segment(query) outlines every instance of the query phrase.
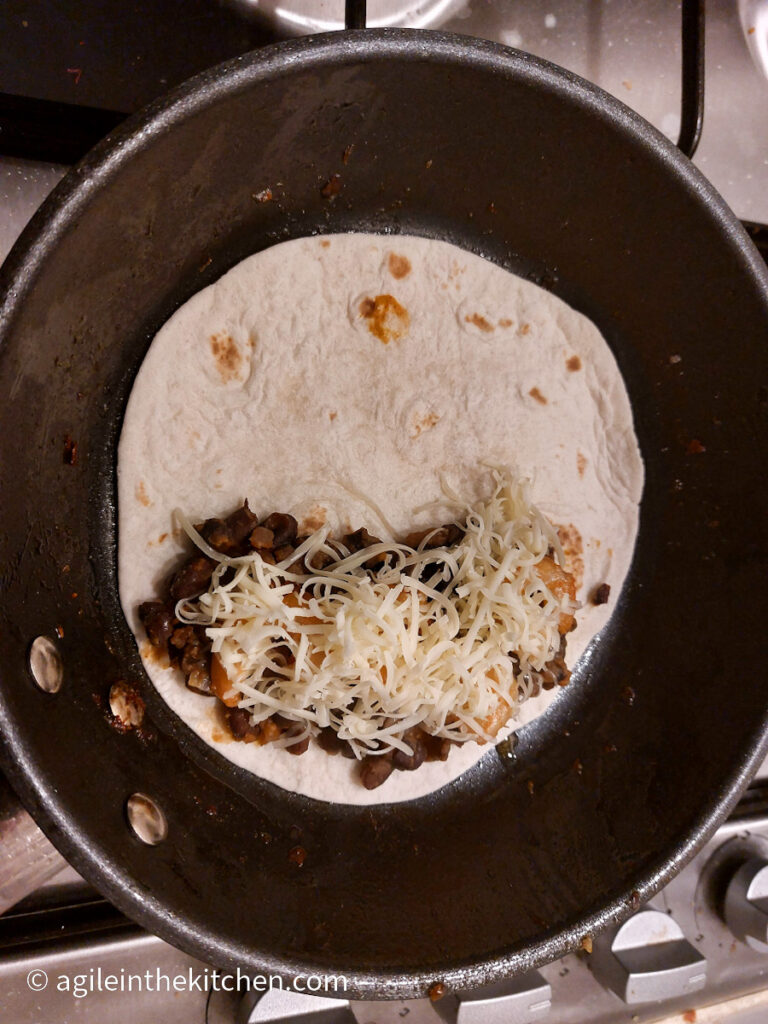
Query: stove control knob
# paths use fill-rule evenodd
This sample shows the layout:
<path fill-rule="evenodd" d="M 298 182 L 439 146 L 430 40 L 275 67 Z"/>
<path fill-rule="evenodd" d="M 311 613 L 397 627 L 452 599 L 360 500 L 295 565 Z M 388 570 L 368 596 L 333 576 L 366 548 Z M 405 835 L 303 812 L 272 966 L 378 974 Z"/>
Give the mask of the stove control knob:
<path fill-rule="evenodd" d="M 761 952 L 768 952 L 768 861 L 761 858 L 752 858 L 741 865 L 732 878 L 727 887 L 724 906 L 724 914 L 727 925 L 735 936 L 746 943 L 752 949 Z"/>
<path fill-rule="evenodd" d="M 538 971 L 530 971 L 523 975 L 454 996 L 450 995 L 433 1004 L 438 1016 L 450 1024 L 534 1024 L 548 1018 L 551 1005 L 551 987 Z"/>
<path fill-rule="evenodd" d="M 665 1000 L 683 996 L 701 989 L 706 983 L 706 960 L 685 937 L 678 924 L 667 914 L 657 910 L 645 909 L 635 914 L 621 925 L 598 937 L 595 941 L 590 965 L 596 977 L 629 1005 Z"/>

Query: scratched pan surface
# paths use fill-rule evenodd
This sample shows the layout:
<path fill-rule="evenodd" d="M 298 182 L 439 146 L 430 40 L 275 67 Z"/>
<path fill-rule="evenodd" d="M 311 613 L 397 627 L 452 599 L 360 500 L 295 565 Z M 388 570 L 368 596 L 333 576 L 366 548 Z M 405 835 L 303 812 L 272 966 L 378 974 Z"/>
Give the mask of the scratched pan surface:
<path fill-rule="evenodd" d="M 766 608 L 765 467 L 768 295 L 765 269 L 733 217 L 707 183 L 671 145 L 615 99 L 543 62 L 493 45 L 449 36 L 372 31 L 304 40 L 264 50 L 203 75 L 128 123 L 71 172 L 25 233 L 4 268 L 0 363 L 0 573 L 0 708 L 3 766 L 38 821 L 71 862 L 120 908 L 160 936 L 217 965 L 283 972 L 319 970 L 347 974 L 352 992 L 368 996 L 420 995 L 438 977 L 451 986 L 475 985 L 557 957 L 658 889 L 709 835 L 733 803 L 764 752 L 768 686 L 762 659 Z M 350 808 L 300 799 L 243 774 L 198 741 L 153 697 L 119 607 L 115 574 L 115 448 L 127 395 L 148 343 L 171 311 L 246 255 L 288 237 L 352 229 L 412 233 L 448 239 L 542 283 L 592 318 L 608 338 L 627 382 L 647 471 L 637 555 L 609 628 L 554 711 L 522 732 L 515 759 L 504 763 L 492 750 L 479 769 L 431 798 L 389 807 Z M 109 685 L 122 677 L 144 689 L 152 724 L 142 735 L 115 732 L 105 707 Z M 56 696 L 39 692 L 26 670 L 30 640 L 59 628 L 66 681 Z M 143 846 L 126 827 L 124 801 L 136 790 L 155 797 L 169 820 L 168 840 L 155 847 Z M 337 172 L 342 188 L 331 200 L 320 189 Z M 65 438 L 77 443 L 76 464 L 64 460 Z M 297 844 L 307 851 L 301 869 L 288 856 Z M 272 202 L 253 200 L 270 187 Z"/>

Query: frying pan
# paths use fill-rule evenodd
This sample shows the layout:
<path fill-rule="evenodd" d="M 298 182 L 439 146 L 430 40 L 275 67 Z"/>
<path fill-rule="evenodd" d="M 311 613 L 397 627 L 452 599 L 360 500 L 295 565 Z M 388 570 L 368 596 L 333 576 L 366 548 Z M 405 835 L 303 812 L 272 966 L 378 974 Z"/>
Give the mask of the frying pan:
<path fill-rule="evenodd" d="M 2 765 L 33 815 L 73 865 L 127 914 L 170 942 L 217 966 L 291 975 L 311 971 L 347 975 L 350 996 L 420 996 L 438 979 L 449 988 L 468 988 L 552 960 L 651 896 L 701 845 L 732 806 L 765 752 L 768 680 L 762 667 L 766 618 L 765 453 L 768 287 L 765 268 L 732 213 L 687 160 L 652 127 L 602 91 L 538 59 L 485 42 L 435 33 L 382 30 L 313 37 L 268 48 L 200 75 L 117 130 L 69 174 L 26 231 L 3 269 L 0 468 L 3 599 L 0 615 Z M 360 809 L 297 797 L 240 771 L 195 738 L 154 695 L 119 607 L 116 580 L 115 450 L 130 385 L 154 332 L 180 304 L 247 255 L 287 238 L 350 230 L 405 232 L 450 240 L 550 289 L 598 323 L 614 352 L 629 390 L 647 475 L 634 563 L 611 620 L 550 712 L 521 731 L 513 757 L 490 753 L 474 771 L 427 799 Z M 112 725 L 105 695 L 118 678 L 142 688 L 150 726 L 121 735 Z M 150 796 L 166 815 L 168 838 L 152 847 L 141 842 L 126 824 L 126 800 L 136 792 Z M 40 635 L 57 643 L 65 673 L 58 693 L 43 693 L 29 676 L 29 644 Z M 289 854 L 299 845 L 307 855 L 302 867 Z"/>

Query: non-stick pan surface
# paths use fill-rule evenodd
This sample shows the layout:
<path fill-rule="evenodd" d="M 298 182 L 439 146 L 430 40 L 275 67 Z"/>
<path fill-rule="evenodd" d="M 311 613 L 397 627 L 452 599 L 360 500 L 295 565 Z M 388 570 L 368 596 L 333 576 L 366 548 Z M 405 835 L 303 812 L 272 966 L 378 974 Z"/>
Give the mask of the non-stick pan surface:
<path fill-rule="evenodd" d="M 21 239 L 5 267 L 0 388 L 2 397 L 0 562 L 3 576 L 0 645 L 3 766 L 37 819 L 71 862 L 120 908 L 156 933 L 215 965 L 291 973 L 316 970 L 347 974 L 352 994 L 419 995 L 438 977 L 451 986 L 476 984 L 557 957 L 658 889 L 704 840 L 733 803 L 763 754 L 768 693 L 763 640 L 766 619 L 765 446 L 768 291 L 765 270 L 737 222 L 708 184 L 666 140 L 617 101 L 549 64 L 491 44 L 435 34 L 371 31 L 303 40 L 264 50 L 204 74 L 120 129 L 67 177 Z M 352 808 L 300 799 L 240 772 L 201 744 L 154 698 L 118 604 L 115 559 L 115 448 L 128 391 L 152 335 L 175 308 L 246 255 L 289 237 L 353 229 L 443 237 L 536 280 L 594 319 L 612 346 L 629 389 L 647 473 L 637 555 L 611 622 L 552 711 L 522 731 L 514 760 L 504 762 L 492 751 L 479 769 L 431 798 L 404 805 Z M 109 722 L 106 693 L 120 677 L 143 687 L 153 726 L 122 736 Z M 65 681 L 56 695 L 40 692 L 28 676 L 27 653 L 33 637 L 59 634 Z M 126 825 L 125 800 L 136 791 L 152 795 L 168 817 L 169 838 L 153 848 L 140 843 Z M 298 845 L 307 852 L 301 868 L 288 854 Z M 322 188 L 337 173 L 340 192 Z"/>

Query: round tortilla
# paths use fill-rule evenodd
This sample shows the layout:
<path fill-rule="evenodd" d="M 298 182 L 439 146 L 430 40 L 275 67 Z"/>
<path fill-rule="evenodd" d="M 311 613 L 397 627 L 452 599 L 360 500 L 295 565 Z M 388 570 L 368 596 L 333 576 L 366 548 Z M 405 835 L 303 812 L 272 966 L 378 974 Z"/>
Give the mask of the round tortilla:
<path fill-rule="evenodd" d="M 593 323 L 545 290 L 446 242 L 415 237 L 344 234 L 288 241 L 246 259 L 183 305 L 154 338 L 133 386 L 119 444 L 119 587 L 123 609 L 139 643 L 147 673 L 166 702 L 190 728 L 231 761 L 288 790 L 319 799 L 354 804 L 400 801 L 428 794 L 459 776 L 493 749 L 470 742 L 452 750 L 447 762 L 427 763 L 414 772 L 394 772 L 380 788 L 367 792 L 357 779 L 357 762 L 325 753 L 314 742 L 303 756 L 228 738 L 214 700 L 186 690 L 180 671 L 157 663 L 138 618 L 137 605 L 156 596 L 185 546 L 171 517 L 178 506 L 194 521 L 227 514 L 246 499 L 257 515 L 290 511 L 308 533 L 327 521 L 335 534 L 364 526 L 379 536 L 401 535 L 451 519 L 437 507 L 416 511 L 427 503 L 441 503 L 443 480 L 470 503 L 489 497 L 489 465 L 506 466 L 531 480 L 534 502 L 560 528 L 569 569 L 576 575 L 581 608 L 566 656 L 571 668 L 614 607 L 633 554 L 644 469 L 633 427 L 630 403 L 613 354 Z M 545 692 L 523 705 L 515 728 L 541 713 L 562 691 Z M 612 589 L 608 605 L 589 604 L 593 589 L 606 581 Z"/>

